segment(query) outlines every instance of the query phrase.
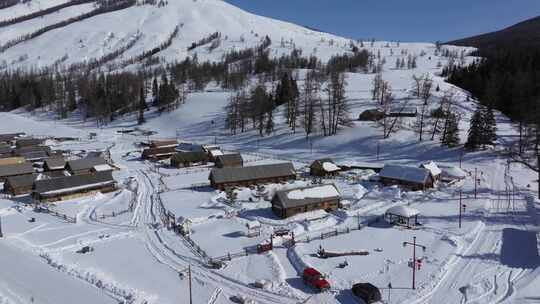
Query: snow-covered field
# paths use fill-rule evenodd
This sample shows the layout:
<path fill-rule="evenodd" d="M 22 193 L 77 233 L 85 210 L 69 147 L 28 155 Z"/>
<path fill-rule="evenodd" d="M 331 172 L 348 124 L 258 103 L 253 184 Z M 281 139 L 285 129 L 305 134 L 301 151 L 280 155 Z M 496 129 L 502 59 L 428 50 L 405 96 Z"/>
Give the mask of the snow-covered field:
<path fill-rule="evenodd" d="M 502 152 L 515 140 L 516 130 L 509 120 L 497 112 L 498 146 L 488 151 L 463 154 L 461 148 L 444 149 L 437 140 L 418 142 L 418 136 L 412 129 L 413 119 L 402 119 L 399 131 L 382 140 L 380 125 L 355 120 L 362 111 L 376 107 L 370 93 L 374 74 L 348 73 L 346 94 L 351 106 L 352 125 L 331 137 L 313 136 L 308 143 L 301 131 L 293 135 L 276 114 L 276 132 L 261 139 L 254 131 L 232 136 L 224 129 L 224 109 L 230 93 L 214 90 L 190 94 L 186 103 L 171 113 L 150 113 L 142 128 L 158 132 L 156 138 L 176 138 L 201 144 L 216 143 L 226 150 L 242 152 L 246 165 L 292 161 L 299 172 L 307 172 L 306 166 L 316 158 L 331 157 L 338 163 L 396 163 L 417 166 L 430 159 L 455 171 L 461 166 L 466 178 L 453 184 L 441 183 L 433 190 L 413 192 L 395 187 L 385 187 L 376 181 L 376 173 L 369 170 L 353 170 L 322 182 L 334 184 L 351 207 L 333 212 L 315 211 L 283 220 L 272 214 L 270 200 L 275 191 L 308 186 L 314 182 L 308 176 L 289 183 L 263 185 L 262 189 L 239 188 L 235 204 L 229 204 L 226 194 L 208 187 L 209 166 L 179 169 L 140 160 L 139 145 L 147 136 L 122 134 L 117 131 L 134 126 L 135 116 L 121 117 L 107 127 L 96 128 L 93 121 L 81 122 L 76 117 L 57 121 L 47 111 L 0 113 L 0 133 L 23 132 L 36 136 L 67 136 L 79 138 L 70 142 L 49 142 L 54 148 L 71 150 L 77 154 L 109 148 L 114 162 L 121 170 L 114 173 L 121 190 L 56 203 L 51 209 L 76 219 L 76 223 L 34 211 L 28 198 L 0 198 L 0 213 L 4 238 L 0 238 L 0 304 L 52 303 L 117 303 L 156 304 L 189 303 L 187 269 L 191 265 L 194 303 L 230 303 L 229 297 L 241 294 L 262 304 L 299 303 L 318 295 L 301 281 L 299 273 L 308 265 L 326 274 L 333 289 L 325 299 L 313 298 L 314 303 L 356 303 L 349 289 L 356 282 L 370 282 L 380 287 L 386 302 L 390 294 L 390 303 L 540 303 L 540 245 L 536 173 L 518 163 L 509 163 Z M 265 34 L 272 38 L 272 55 L 290 53 L 291 45 L 278 43 L 292 39 L 305 55 L 314 53 L 324 60 L 349 50 L 349 40 L 252 15 L 217 0 L 177 1 L 163 8 L 140 6 L 96 17 L 48 33 L 7 50 L 1 57 L 11 67 L 49 65 L 68 53 L 67 64 L 112 52 L 139 31 L 143 36 L 124 56 L 137 54 L 164 40 L 176 25 L 183 24 L 179 37 L 160 56 L 172 61 L 195 53 L 202 59 L 218 60 L 225 51 L 255 46 Z M 452 91 L 458 103 L 462 144 L 466 137 L 469 121 L 476 106 L 474 100 L 467 100 L 467 93 L 444 82 L 438 72 L 448 59 L 435 55 L 435 45 L 424 43 L 366 43 L 366 48 L 386 59 L 382 75 L 391 84 L 395 98 L 403 103 L 410 94 L 413 75 L 429 74 L 439 88 L 431 100 L 431 109 L 438 107 L 445 91 Z M 190 222 L 193 242 L 211 258 L 234 255 L 221 270 L 207 268 L 206 260 L 190 243 L 162 225 L 160 217 L 164 209 Z M 420 211 L 420 226 L 413 230 L 390 226 L 377 219 L 393 206 L 409 206 Z M 240 256 L 260 244 L 267 243 L 274 229 L 289 228 L 299 242 L 294 247 L 285 247 L 291 237 L 277 237 L 272 252 Z M 402 247 L 414 237 L 427 249 L 417 251 L 423 265 L 417 273 L 417 290 L 411 289 L 411 247 Z M 222 45 L 210 53 L 203 47 L 188 54 L 186 46 L 216 31 L 222 32 Z M 315 256 L 320 246 L 329 251 L 367 251 L 369 255 L 322 259 Z M 406 57 L 402 51 L 419 56 L 417 69 L 393 69 L 395 60 Z M 60 17 L 88 10 L 81 4 L 40 19 L 39 25 L 51 24 Z M 31 5 L 19 5 L 0 12 L 0 21 L 10 17 L 6 12 L 26 14 L 36 10 L 37 0 Z M 25 25 L 0 29 L 2 38 L 28 32 L 34 21 L 27 21 Z M 247 223 L 261 222 L 261 236 L 247 237 Z M 461 229 L 458 224 L 460 190 L 466 207 Z M 252 286 L 256 280 L 266 280 L 269 284 L 262 290 Z M 319 236 L 336 231 L 351 231 L 323 239 Z M 474 197 L 474 171 L 478 171 L 477 198 Z M 85 254 L 76 252 L 87 245 L 95 250 Z M 505 190 L 515 189 L 515 196 L 509 201 Z M 55 5 L 61 2 L 40 0 L 41 5 Z M 407 105 L 419 105 L 422 101 L 410 98 Z M 97 132 L 97 139 L 88 139 L 91 132 Z M 303 80 L 303 71 L 298 71 L 300 85 Z M 27 60 L 19 61 L 20 55 L 28 55 Z M 360 230 L 352 228 L 371 222 Z M 348 267 L 336 267 L 346 260 Z"/>

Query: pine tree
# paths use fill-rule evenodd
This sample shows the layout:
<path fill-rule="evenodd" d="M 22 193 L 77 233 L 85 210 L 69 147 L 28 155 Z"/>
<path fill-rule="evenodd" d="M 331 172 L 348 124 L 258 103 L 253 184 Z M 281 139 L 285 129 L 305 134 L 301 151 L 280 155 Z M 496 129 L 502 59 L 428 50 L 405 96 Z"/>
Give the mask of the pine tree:
<path fill-rule="evenodd" d="M 457 115 L 452 113 L 447 113 L 448 116 L 443 136 L 442 135 L 441 141 L 442 145 L 452 148 L 458 146 L 460 142 L 459 133 L 459 124 Z"/>
<path fill-rule="evenodd" d="M 145 122 L 144 113 L 146 106 L 145 96 L 144 89 L 144 84 L 140 89 L 139 105 L 139 109 L 138 124 L 140 125 L 144 123 Z"/>
<path fill-rule="evenodd" d="M 464 148 L 473 151 L 477 150 L 481 147 L 482 141 L 483 124 L 482 119 L 483 119 L 482 110 L 480 106 L 478 106 L 473 115 L 470 122 L 470 128 L 468 134 L 468 138 Z"/>
<path fill-rule="evenodd" d="M 482 135 L 482 146 L 484 147 L 490 145 L 494 145 L 497 138 L 496 134 L 496 130 L 497 130 L 495 117 L 492 108 L 488 106 L 483 108 L 482 111 L 483 130 Z"/>

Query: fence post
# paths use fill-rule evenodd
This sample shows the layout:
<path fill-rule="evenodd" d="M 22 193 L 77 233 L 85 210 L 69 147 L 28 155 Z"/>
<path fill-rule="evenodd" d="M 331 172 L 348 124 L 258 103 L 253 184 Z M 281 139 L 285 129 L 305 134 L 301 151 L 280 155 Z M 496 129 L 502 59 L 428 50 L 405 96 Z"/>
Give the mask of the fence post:
<path fill-rule="evenodd" d="M 229 261 L 231 261 L 232 260 L 230 252 L 229 251 L 228 256 Z"/>

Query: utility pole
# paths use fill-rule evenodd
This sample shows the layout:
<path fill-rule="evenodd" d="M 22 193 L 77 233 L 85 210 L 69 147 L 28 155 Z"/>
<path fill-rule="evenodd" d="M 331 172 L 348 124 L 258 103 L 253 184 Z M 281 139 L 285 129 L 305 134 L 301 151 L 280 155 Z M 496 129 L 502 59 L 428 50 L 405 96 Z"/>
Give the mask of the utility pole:
<path fill-rule="evenodd" d="M 192 299 L 192 280 L 191 269 L 191 265 L 189 265 L 188 268 L 189 285 L 189 292 L 190 300 L 190 304 L 193 304 Z"/>
<path fill-rule="evenodd" d="M 416 256 L 416 247 L 422 248 L 423 252 L 424 251 L 426 250 L 426 246 L 419 244 L 416 243 L 416 236 L 413 236 L 413 242 L 403 242 L 403 246 L 406 247 L 407 245 L 411 245 L 413 248 L 413 252 L 412 271 L 412 289 L 415 290 L 416 288 L 415 279 L 416 281 L 416 269 L 417 265 Z"/>
<path fill-rule="evenodd" d="M 3 238 L 2 226 L 1 217 L 0 218 L 0 238 Z"/>
<path fill-rule="evenodd" d="M 477 197 L 477 181 L 478 183 L 477 178 L 477 168 L 475 168 L 474 183 L 474 196 L 476 200 Z"/>
<path fill-rule="evenodd" d="M 464 204 L 462 204 L 462 192 L 460 189 L 459 204 L 459 228 L 462 228 L 462 212 L 465 212 L 466 208 L 466 205 Z"/>

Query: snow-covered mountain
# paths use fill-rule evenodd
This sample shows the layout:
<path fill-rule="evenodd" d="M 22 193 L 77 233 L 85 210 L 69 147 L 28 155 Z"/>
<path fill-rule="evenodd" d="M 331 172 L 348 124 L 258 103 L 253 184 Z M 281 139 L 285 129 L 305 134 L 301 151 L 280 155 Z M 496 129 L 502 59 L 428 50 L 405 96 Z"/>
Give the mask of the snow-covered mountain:
<path fill-rule="evenodd" d="M 271 55 L 275 56 L 290 52 L 293 47 L 302 49 L 305 55 L 314 54 L 323 60 L 333 54 L 350 50 L 349 39 L 315 31 L 293 24 L 251 14 L 220 0 L 175 0 L 163 5 L 137 4 L 121 9 L 96 15 L 62 26 L 58 23 L 92 12 L 99 6 L 95 1 L 78 1 L 78 4 L 57 10 L 50 8 L 60 5 L 65 2 L 56 0 L 33 0 L 24 4 L 22 3 L 0 10 L 0 45 L 3 50 L 0 65 L 4 68 L 27 67 L 43 67 L 58 63 L 66 65 L 99 58 L 120 50 L 125 50 L 114 61 L 122 61 L 139 55 L 154 48 L 167 41 L 178 26 L 178 34 L 172 38 L 172 44 L 155 55 L 168 61 L 181 60 L 188 56 L 197 55 L 199 59 L 219 60 L 223 54 L 231 50 L 240 50 L 257 46 L 267 36 L 272 40 Z M 219 46 L 210 51 L 209 44 L 187 51 L 192 44 L 218 31 L 221 35 Z M 53 11 L 42 16 L 11 24 L 6 21 L 48 9 Z M 12 42 L 24 36 L 50 26 L 56 27 L 35 37 L 9 47 Z"/>

